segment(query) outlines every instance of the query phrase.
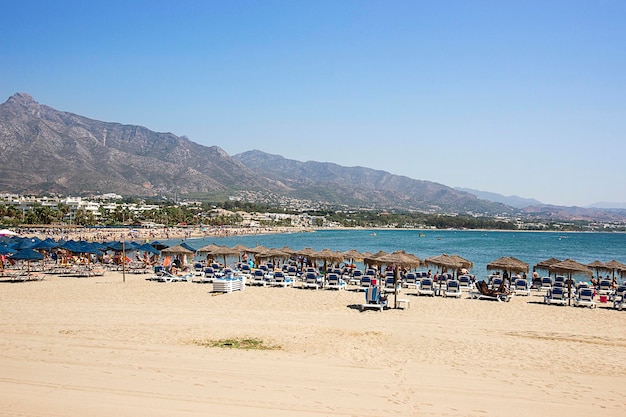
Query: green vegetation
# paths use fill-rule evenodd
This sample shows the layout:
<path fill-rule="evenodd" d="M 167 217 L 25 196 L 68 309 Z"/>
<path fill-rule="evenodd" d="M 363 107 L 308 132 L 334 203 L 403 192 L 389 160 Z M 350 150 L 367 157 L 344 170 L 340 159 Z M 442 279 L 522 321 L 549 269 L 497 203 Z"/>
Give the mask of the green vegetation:
<path fill-rule="evenodd" d="M 281 346 L 275 345 L 267 345 L 263 340 L 254 338 L 233 338 L 231 339 L 222 339 L 214 340 L 210 339 L 206 340 L 192 340 L 191 343 L 199 346 L 208 347 L 213 347 L 234 349 L 253 350 L 278 350 L 282 349 Z"/>

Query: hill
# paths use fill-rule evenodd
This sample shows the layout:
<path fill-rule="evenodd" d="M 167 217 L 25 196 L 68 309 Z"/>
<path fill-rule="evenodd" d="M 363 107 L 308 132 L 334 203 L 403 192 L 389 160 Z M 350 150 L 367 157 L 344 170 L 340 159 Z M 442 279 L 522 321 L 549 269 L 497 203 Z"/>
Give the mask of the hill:
<path fill-rule="evenodd" d="M 457 190 L 467 192 L 474 195 L 479 198 L 490 201 L 495 202 L 501 203 L 512 207 L 520 209 L 531 206 L 539 206 L 544 204 L 535 199 L 525 198 L 513 195 L 514 196 L 505 196 L 497 193 L 482 191 L 466 188 L 456 187 Z"/>
<path fill-rule="evenodd" d="M 305 199 L 321 198 L 333 203 L 365 208 L 379 207 L 418 210 L 427 212 L 490 213 L 488 214 L 510 213 L 514 211 L 511 207 L 479 199 L 475 196 L 434 182 L 412 179 L 404 176 L 394 175 L 384 171 L 361 167 L 346 167 L 331 163 L 310 161 L 304 162 L 287 159 L 281 156 L 269 154 L 258 150 L 253 150 L 233 156 L 248 167 L 271 179 L 281 182 L 293 190 L 292 195 Z"/>
<path fill-rule="evenodd" d="M 161 192 L 198 193 L 225 193 L 241 189 L 280 191 L 282 187 L 256 175 L 217 146 L 206 147 L 170 133 L 156 133 L 144 127 L 97 121 L 71 113 L 59 111 L 38 103 L 29 94 L 17 93 L 0 106 L 0 191 L 19 193 L 55 193 L 81 195 L 95 193 L 114 192 L 124 195 L 154 195 Z"/>

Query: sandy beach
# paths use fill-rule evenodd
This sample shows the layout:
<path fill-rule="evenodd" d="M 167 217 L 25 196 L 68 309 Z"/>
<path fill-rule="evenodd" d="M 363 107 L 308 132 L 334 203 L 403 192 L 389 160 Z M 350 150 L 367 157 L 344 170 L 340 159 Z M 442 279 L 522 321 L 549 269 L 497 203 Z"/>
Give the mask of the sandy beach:
<path fill-rule="evenodd" d="M 281 416 L 533 416 L 556 415 L 579 416 L 622 416 L 626 414 L 626 334 L 625 313 L 609 309 L 607 304 L 592 309 L 543 305 L 541 294 L 514 298 L 508 303 L 463 299 L 448 299 L 402 295 L 411 301 L 408 309 L 360 312 L 356 306 L 363 301 L 363 292 L 254 287 L 228 294 L 213 294 L 211 284 L 179 283 L 158 283 L 145 280 L 146 275 L 127 275 L 125 284 L 120 273 L 108 271 L 104 277 L 72 278 L 48 276 L 42 282 L 0 283 L 0 370 L 0 414 L 4 416 Z M 204 346 L 208 340 L 254 338 L 277 350 L 246 350 Z"/>

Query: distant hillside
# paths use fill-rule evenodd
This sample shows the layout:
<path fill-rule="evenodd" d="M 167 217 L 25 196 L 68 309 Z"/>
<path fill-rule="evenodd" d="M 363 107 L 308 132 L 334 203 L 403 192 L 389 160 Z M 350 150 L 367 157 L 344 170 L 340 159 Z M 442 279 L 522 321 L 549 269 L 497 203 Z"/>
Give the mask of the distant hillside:
<path fill-rule="evenodd" d="M 218 147 L 206 147 L 169 133 L 156 133 L 144 127 L 103 122 L 60 111 L 38 103 L 29 95 L 17 93 L 0 106 L 0 192 L 33 193 L 52 192 L 83 195 L 91 193 L 115 192 L 124 195 L 153 195 L 159 192 L 189 192 L 214 193 L 246 188 L 251 189 L 280 191 L 282 187 L 258 176 Z"/>
<path fill-rule="evenodd" d="M 499 203 L 507 205 L 519 209 L 530 206 L 536 206 L 544 204 L 539 201 L 534 199 L 524 198 L 517 196 L 506 196 L 499 194 L 491 192 L 482 191 L 466 188 L 456 187 L 457 190 L 467 192 L 476 196 L 481 199 Z"/>
<path fill-rule="evenodd" d="M 588 208 L 592 208 L 611 209 L 626 209 L 626 202 L 619 203 L 617 202 L 598 202 L 585 207 Z"/>
<path fill-rule="evenodd" d="M 489 213 L 512 213 L 513 209 L 502 204 L 481 200 L 470 194 L 434 182 L 418 180 L 391 174 L 387 172 L 363 167 L 345 167 L 331 163 L 309 161 L 302 162 L 254 150 L 233 156 L 246 166 L 273 180 L 280 181 L 293 190 L 292 194 L 301 198 L 323 198 L 330 202 L 347 203 L 351 206 L 414 209 L 426 211 L 443 211 Z"/>
<path fill-rule="evenodd" d="M 607 209 L 595 208 L 571 207 L 548 205 L 542 205 L 538 206 L 529 206 L 522 209 L 522 212 L 535 218 L 551 220 L 574 220 L 597 221 L 604 221 L 608 222 L 617 221 L 624 221 L 626 218 L 626 209 Z"/>

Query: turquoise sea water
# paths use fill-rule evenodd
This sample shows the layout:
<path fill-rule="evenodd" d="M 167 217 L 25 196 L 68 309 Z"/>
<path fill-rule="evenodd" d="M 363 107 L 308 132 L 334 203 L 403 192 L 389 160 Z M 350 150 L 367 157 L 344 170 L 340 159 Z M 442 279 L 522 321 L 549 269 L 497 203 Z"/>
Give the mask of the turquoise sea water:
<path fill-rule="evenodd" d="M 585 264 L 597 259 L 604 262 L 614 259 L 626 263 L 626 234 L 622 233 L 505 232 L 493 231 L 423 230 L 360 230 L 322 230 L 310 233 L 297 233 L 226 237 L 220 238 L 188 239 L 187 243 L 196 248 L 212 243 L 220 245 L 233 246 L 239 243 L 249 247 L 260 245 L 277 248 L 285 246 L 298 250 L 308 247 L 318 250 L 326 248 L 338 251 L 353 249 L 374 253 L 380 250 L 391 252 L 398 250 L 404 250 L 417 256 L 422 259 L 444 253 L 459 255 L 472 261 L 474 265 L 471 272 L 480 278 L 487 276 L 486 264 L 502 256 L 513 256 L 529 264 L 532 272 L 532 266 L 540 261 L 553 257 L 560 259 L 570 258 Z"/>

